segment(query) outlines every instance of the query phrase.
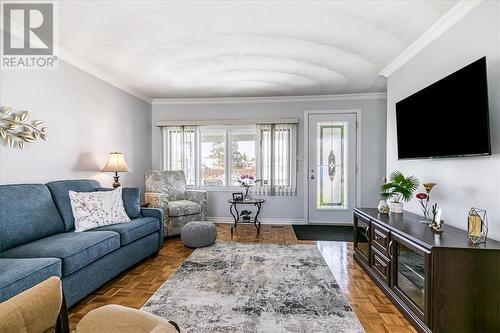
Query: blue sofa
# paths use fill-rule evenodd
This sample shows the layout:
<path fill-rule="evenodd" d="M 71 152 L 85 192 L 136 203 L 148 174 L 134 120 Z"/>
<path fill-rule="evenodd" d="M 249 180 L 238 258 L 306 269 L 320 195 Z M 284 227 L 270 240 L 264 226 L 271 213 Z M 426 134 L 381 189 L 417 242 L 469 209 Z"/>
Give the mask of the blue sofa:
<path fill-rule="evenodd" d="M 91 180 L 65 180 L 44 184 L 0 185 L 0 302 L 5 300 L 29 288 L 51 276 L 61 277 L 67 305 L 71 306 L 126 269 L 159 251 L 163 242 L 163 213 L 161 209 L 149 208 L 141 209 L 137 203 L 138 191 L 123 190 L 124 205 L 132 222 L 101 227 L 83 232 L 74 232 L 74 221 L 68 191 L 88 192 L 101 190 L 99 182 Z"/>

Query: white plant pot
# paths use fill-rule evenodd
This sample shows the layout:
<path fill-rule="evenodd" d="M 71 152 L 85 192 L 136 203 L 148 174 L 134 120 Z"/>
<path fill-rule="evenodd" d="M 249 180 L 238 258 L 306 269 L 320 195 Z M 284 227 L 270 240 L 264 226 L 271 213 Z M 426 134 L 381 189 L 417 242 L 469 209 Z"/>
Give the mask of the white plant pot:
<path fill-rule="evenodd" d="M 390 211 L 394 213 L 403 213 L 403 203 L 401 202 L 391 202 L 389 203 L 390 209 Z"/>

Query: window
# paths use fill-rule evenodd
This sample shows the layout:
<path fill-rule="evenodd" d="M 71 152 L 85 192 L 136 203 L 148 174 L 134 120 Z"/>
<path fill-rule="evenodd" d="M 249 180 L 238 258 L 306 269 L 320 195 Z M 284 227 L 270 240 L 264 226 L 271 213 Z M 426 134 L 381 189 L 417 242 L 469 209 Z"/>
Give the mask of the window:
<path fill-rule="evenodd" d="M 256 169 L 256 132 L 255 127 L 247 129 L 236 129 L 230 131 L 231 135 L 230 143 L 231 149 L 231 172 L 231 185 L 235 186 L 239 186 L 238 179 L 244 175 L 250 175 L 257 178 Z"/>
<path fill-rule="evenodd" d="M 264 124 L 262 125 L 230 126 L 173 126 L 163 127 L 164 153 L 163 158 L 163 169 L 176 170 L 183 170 L 186 175 L 187 185 L 195 187 L 220 188 L 235 187 L 239 186 L 238 179 L 244 175 L 250 175 L 260 180 L 255 189 L 257 193 L 265 195 L 296 195 L 296 124 Z"/>
<path fill-rule="evenodd" d="M 202 185 L 211 186 L 224 186 L 226 183 L 226 130 L 218 130 L 205 129 L 200 130 L 201 154 L 200 162 L 201 164 L 201 170 L 200 177 Z"/>

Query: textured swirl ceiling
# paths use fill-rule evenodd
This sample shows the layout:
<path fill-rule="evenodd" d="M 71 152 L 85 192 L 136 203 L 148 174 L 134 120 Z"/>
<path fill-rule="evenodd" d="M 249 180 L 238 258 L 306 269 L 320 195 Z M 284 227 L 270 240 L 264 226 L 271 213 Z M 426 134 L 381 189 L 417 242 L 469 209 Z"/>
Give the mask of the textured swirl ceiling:
<path fill-rule="evenodd" d="M 453 6 L 457 1 L 206 1 L 66 1 L 60 3 L 60 44 L 62 48 L 152 98 L 176 98 L 311 95 L 374 92 L 385 91 L 385 80 L 376 74 Z"/>

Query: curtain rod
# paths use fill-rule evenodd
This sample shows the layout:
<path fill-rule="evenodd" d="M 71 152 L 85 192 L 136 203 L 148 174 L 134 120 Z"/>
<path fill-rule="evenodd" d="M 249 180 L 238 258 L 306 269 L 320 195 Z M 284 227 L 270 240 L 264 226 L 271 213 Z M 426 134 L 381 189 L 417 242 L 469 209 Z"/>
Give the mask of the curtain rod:
<path fill-rule="evenodd" d="M 283 118 L 281 119 L 224 119 L 202 120 L 175 120 L 169 121 L 165 120 L 156 122 L 156 127 L 181 126 L 192 126 L 215 125 L 243 125 L 266 124 L 295 124 L 299 123 L 299 118 Z"/>

